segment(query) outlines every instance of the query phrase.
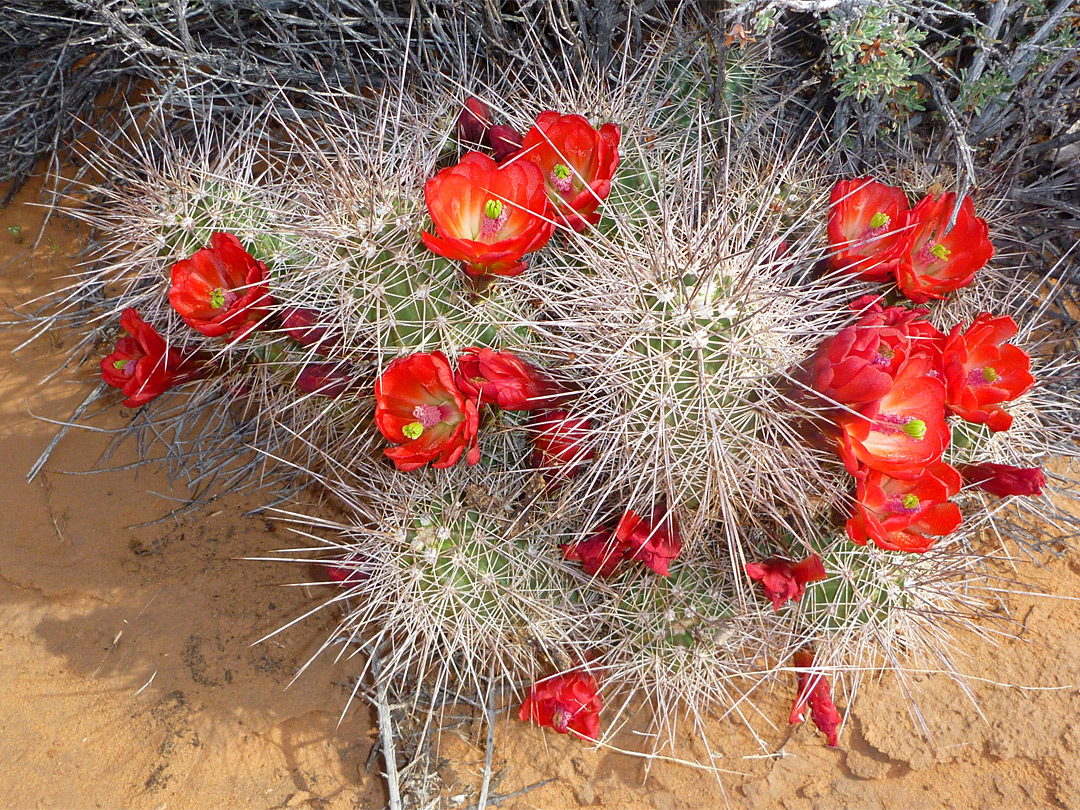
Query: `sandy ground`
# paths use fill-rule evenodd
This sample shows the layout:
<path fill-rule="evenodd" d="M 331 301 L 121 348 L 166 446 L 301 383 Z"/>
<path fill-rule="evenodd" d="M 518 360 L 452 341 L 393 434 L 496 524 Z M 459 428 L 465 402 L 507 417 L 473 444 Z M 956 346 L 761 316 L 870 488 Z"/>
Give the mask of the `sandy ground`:
<path fill-rule="evenodd" d="M 27 485 L 24 475 L 56 429 L 38 418 L 66 419 L 88 390 L 63 378 L 40 384 L 58 364 L 63 347 L 42 340 L 12 357 L 22 333 L 8 328 L 0 335 L 0 422 L 3 534 L 0 562 L 0 664 L 8 686 L 0 692 L 0 807 L 11 808 L 378 808 L 386 802 L 378 757 L 367 766 L 375 734 L 370 710 L 356 702 L 339 723 L 353 667 L 321 658 L 293 684 L 291 679 L 332 627 L 332 616 L 308 622 L 257 646 L 252 642 L 317 603 L 319 587 L 284 588 L 299 575 L 295 566 L 241 560 L 287 544 L 271 523 L 240 516 L 258 500 L 227 498 L 208 512 L 139 528 L 169 511 L 169 481 L 153 468 L 124 469 L 87 476 L 70 474 L 94 467 L 108 440 L 102 433 L 76 432 L 61 442 L 41 477 Z M 993 644 L 974 638 L 959 638 L 957 656 L 973 678 L 974 701 L 943 675 L 916 677 L 908 685 L 931 734 L 916 733 L 905 695 L 892 677 L 864 686 L 835 751 L 809 728 L 786 724 L 793 687 L 762 697 L 759 707 L 776 726 L 766 731 L 768 751 L 756 747 L 744 729 L 718 722 L 708 729 L 730 773 L 721 778 L 672 763 L 646 763 L 508 720 L 498 725 L 497 795 L 553 777 L 556 781 L 502 803 L 509 808 L 897 807 L 1080 808 L 1080 600 L 1080 556 L 1070 550 L 1047 568 L 1023 573 L 1038 589 L 1057 596 L 1015 597 L 1011 606 L 1021 636 Z M 57 219 L 35 249 L 43 218 L 31 186 L 0 217 L 0 305 L 8 308 L 52 288 L 70 265 L 76 235 Z M 483 728 L 477 721 L 442 734 L 440 753 L 448 806 L 476 782 L 483 763 Z M 136 458 L 130 446 L 108 462 L 122 468 Z M 6 229 L 21 226 L 21 245 Z M 128 413 L 117 407 L 114 426 Z"/>

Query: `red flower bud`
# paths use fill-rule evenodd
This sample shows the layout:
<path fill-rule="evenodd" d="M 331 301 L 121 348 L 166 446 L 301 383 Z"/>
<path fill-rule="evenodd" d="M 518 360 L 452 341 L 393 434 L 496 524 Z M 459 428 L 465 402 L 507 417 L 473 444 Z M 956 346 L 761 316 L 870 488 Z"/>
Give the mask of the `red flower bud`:
<path fill-rule="evenodd" d="M 489 128 L 487 136 L 495 160 L 500 163 L 516 155 L 521 149 L 523 142 L 523 136 L 513 128 L 507 125 L 496 125 Z"/>
<path fill-rule="evenodd" d="M 190 257 L 174 264 L 171 273 L 170 303 L 188 325 L 208 337 L 217 337 L 236 332 L 236 340 L 244 337 L 266 317 L 268 308 L 273 302 L 266 285 L 269 274 L 266 264 L 253 258 L 232 233 L 214 232 L 210 237 L 211 247 L 201 249 Z"/>
<path fill-rule="evenodd" d="M 814 657 L 812 653 L 805 651 L 799 651 L 794 654 L 793 660 L 794 666 L 798 668 L 797 677 L 798 681 L 797 694 L 789 719 L 790 724 L 800 723 L 804 721 L 805 709 L 809 704 L 812 719 L 818 730 L 825 734 L 829 747 L 836 747 L 838 740 L 838 732 L 842 719 L 832 699 L 829 681 L 824 675 L 813 671 Z"/>
<path fill-rule="evenodd" d="M 901 258 L 896 270 L 898 286 L 907 297 L 917 303 L 924 303 L 932 299 L 943 299 L 947 294 L 971 283 L 975 273 L 991 259 L 995 251 L 988 237 L 988 230 L 985 220 L 977 217 L 970 197 L 964 198 L 953 229 L 944 233 L 955 203 L 955 193 L 946 193 L 935 199 L 927 194 L 909 213 L 911 247 Z"/>
<path fill-rule="evenodd" d="M 537 367 L 519 358 L 510 351 L 495 352 L 488 348 L 470 347 L 464 350 L 458 359 L 458 370 L 455 378 L 459 388 L 466 397 L 484 404 L 496 405 L 505 410 L 531 410 L 555 407 L 566 392 Z"/>
<path fill-rule="evenodd" d="M 1008 316 L 994 317 L 989 313 L 980 313 L 965 332 L 961 324 L 953 328 L 944 344 L 943 363 L 948 407 L 951 412 L 970 422 L 987 424 L 992 431 L 1004 431 L 1011 426 L 1012 416 L 999 405 L 1017 398 L 1031 388 L 1035 381 L 1030 372 L 1030 358 L 1027 353 L 1006 341 L 1017 333 L 1017 324 Z"/>
<path fill-rule="evenodd" d="M 562 115 L 547 110 L 538 116 L 535 124 L 524 137 L 519 158 L 533 162 L 542 172 L 548 196 L 555 208 L 556 214 L 563 223 L 579 232 L 600 220 L 597 208 L 610 192 L 612 179 L 619 162 L 620 129 L 609 122 L 596 131 L 581 115 Z"/>
<path fill-rule="evenodd" d="M 341 396 L 356 387 L 357 381 L 349 364 L 343 363 L 308 363 L 301 371 L 296 379 L 296 385 L 298 389 L 307 394 L 336 398 Z"/>
<path fill-rule="evenodd" d="M 544 727 L 549 727 L 562 734 L 572 732 L 583 739 L 596 740 L 599 735 L 599 713 L 604 706 L 594 677 L 588 672 L 576 670 L 568 673 L 552 676 L 534 684 L 519 710 L 519 719 L 523 722 L 533 721 Z"/>
<path fill-rule="evenodd" d="M 493 123 L 491 112 L 487 104 L 475 97 L 470 97 L 465 103 L 458 117 L 456 125 L 457 135 L 460 140 L 476 145 L 481 145 L 485 142 L 487 134 Z"/>
<path fill-rule="evenodd" d="M 550 210 L 540 172 L 532 163 L 519 161 L 501 168 L 488 156 L 474 152 L 468 154 L 455 166 L 443 169 L 424 186 L 425 199 L 438 236 L 422 232 L 423 243 L 432 251 L 449 259 L 462 261 L 470 276 L 494 275 L 514 276 L 526 269 L 521 257 L 544 246 L 552 235 L 554 225 L 549 222 Z"/>
<path fill-rule="evenodd" d="M 857 503 L 846 527 L 849 538 L 858 545 L 865 545 L 870 538 L 882 549 L 921 553 L 927 551 L 935 544 L 935 537 L 951 534 L 961 523 L 962 517 L 959 508 L 947 499 L 959 492 L 961 485 L 960 473 L 943 461 L 927 467 L 921 476 L 912 480 L 899 480 L 870 469 L 857 483 Z"/>
<path fill-rule="evenodd" d="M 195 355 L 187 355 L 168 345 L 152 326 L 143 321 L 134 308 L 127 308 L 121 313 L 120 326 L 129 336 L 119 338 L 114 351 L 101 361 L 102 379 L 108 385 L 121 389 L 125 396 L 123 403 L 126 407 L 134 408 L 145 404 L 175 386 L 203 376 L 207 366 L 197 360 Z"/>
<path fill-rule="evenodd" d="M 665 508 L 657 506 L 648 518 L 643 518 L 632 510 L 627 509 L 615 530 L 615 539 L 629 547 L 628 557 L 640 560 L 649 568 L 661 576 L 669 576 L 669 561 L 678 557 L 682 549 L 682 542 L 675 516 Z"/>
<path fill-rule="evenodd" d="M 533 451 L 530 458 L 530 465 L 547 473 L 552 486 L 557 486 L 576 476 L 587 461 L 593 458 L 594 450 L 590 443 L 591 425 L 588 418 L 574 416 L 567 410 L 538 411 L 529 419 L 529 428 L 532 435 Z"/>
<path fill-rule="evenodd" d="M 797 562 L 777 557 L 760 562 L 750 562 L 745 564 L 744 569 L 750 579 L 760 582 L 764 589 L 765 595 L 772 601 L 775 613 L 789 600 L 800 601 L 807 584 L 825 579 L 827 575 L 819 557 L 815 554 Z"/>
<path fill-rule="evenodd" d="M 325 325 L 326 319 L 317 312 L 310 309 L 296 307 L 285 310 L 282 316 L 283 327 L 290 336 L 304 347 L 314 347 L 316 353 L 325 355 L 338 343 L 339 335 L 328 335 L 329 328 Z"/>
<path fill-rule="evenodd" d="M 1046 483 L 1045 476 L 1041 468 L 1022 468 L 1003 464 L 984 463 L 976 464 L 958 465 L 958 470 L 966 483 L 1000 498 L 1011 496 L 1041 496 Z"/>
<path fill-rule="evenodd" d="M 610 531 L 600 526 L 589 539 L 573 544 L 565 544 L 561 546 L 566 560 L 581 561 L 586 574 L 603 578 L 610 578 L 623 560 L 631 551 L 629 544 L 622 542 Z"/>
<path fill-rule="evenodd" d="M 455 384 L 449 362 L 443 353 L 437 351 L 427 354 L 415 354 L 394 360 L 376 382 L 375 391 L 376 402 L 375 421 L 382 435 L 391 442 L 401 445 L 384 451 L 400 470 L 407 471 L 419 468 L 432 461 L 435 468 L 451 467 L 465 454 L 468 464 L 475 464 L 481 459 L 476 437 L 479 426 L 479 414 L 476 404 L 462 396 Z"/>
<path fill-rule="evenodd" d="M 911 234 L 908 225 L 908 204 L 906 196 L 902 190 L 878 182 L 869 177 L 838 181 L 831 192 L 828 231 L 830 254 L 831 269 L 847 272 L 867 281 L 883 281 L 891 277 L 904 253 L 910 248 Z"/>

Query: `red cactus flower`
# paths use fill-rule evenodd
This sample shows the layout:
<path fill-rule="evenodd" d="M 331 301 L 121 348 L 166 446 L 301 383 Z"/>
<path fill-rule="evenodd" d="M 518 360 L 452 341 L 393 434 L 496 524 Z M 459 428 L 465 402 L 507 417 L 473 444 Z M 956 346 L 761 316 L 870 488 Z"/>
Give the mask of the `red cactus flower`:
<path fill-rule="evenodd" d="M 896 269 L 897 282 L 902 293 L 917 303 L 924 303 L 932 299 L 942 299 L 949 293 L 967 285 L 973 280 L 975 272 L 982 268 L 993 257 L 994 249 L 988 237 L 988 228 L 985 220 L 976 216 L 971 198 L 966 196 L 961 206 L 953 230 L 944 233 L 955 203 L 955 193 L 946 193 L 937 198 L 927 195 L 910 212 L 911 241 L 909 250 L 901 259 Z"/>
<path fill-rule="evenodd" d="M 945 342 L 943 361 L 948 409 L 969 422 L 984 423 L 994 432 L 1006 430 L 1011 426 L 1013 416 L 1000 407 L 1000 403 L 1014 400 L 1032 387 L 1035 381 L 1030 372 L 1030 358 L 1027 353 L 1006 341 L 1017 333 L 1017 324 L 1008 316 L 995 317 L 988 313 L 980 313 L 965 332 L 961 324 L 953 328 Z"/>
<path fill-rule="evenodd" d="M 567 392 L 540 369 L 518 357 L 510 351 L 496 352 L 484 347 L 468 347 L 458 357 L 457 386 L 467 398 L 491 405 L 496 405 L 505 410 L 533 410 L 543 407 L 550 408 L 558 404 Z"/>
<path fill-rule="evenodd" d="M 351 366 L 346 363 L 308 363 L 301 371 L 297 377 L 295 383 L 297 388 L 304 393 L 334 398 L 338 398 L 356 387 L 359 382 Z"/>
<path fill-rule="evenodd" d="M 628 556 L 641 561 L 649 568 L 661 576 L 669 576 L 669 562 L 678 557 L 682 549 L 682 542 L 675 516 L 664 507 L 656 506 L 648 518 L 643 518 L 631 509 L 626 510 L 615 530 L 615 539 L 629 547 Z"/>
<path fill-rule="evenodd" d="M 805 718 L 805 708 L 809 705 L 812 719 L 818 730 L 825 734 L 829 747 L 836 747 L 838 742 L 838 730 L 843 720 L 833 701 L 829 681 L 823 674 L 813 671 L 814 657 L 812 653 L 805 651 L 797 651 L 792 658 L 797 671 L 798 686 L 796 699 L 789 718 L 789 724 L 795 724 L 803 722 Z"/>
<path fill-rule="evenodd" d="M 511 126 L 505 125 L 495 125 L 488 130 L 487 137 L 494 157 L 497 162 L 501 163 L 517 155 L 521 149 L 523 141 L 523 136 Z"/>
<path fill-rule="evenodd" d="M 326 571 L 326 576 L 333 582 L 345 585 L 351 585 L 365 580 L 369 578 L 368 573 L 354 566 L 343 564 L 328 563 L 325 565 Z"/>
<path fill-rule="evenodd" d="M 911 235 L 908 225 L 908 202 L 903 190 L 880 183 L 869 177 L 838 181 L 832 189 L 828 225 L 828 235 L 830 251 L 830 265 L 833 269 L 846 272 L 868 281 L 885 281 L 893 275 L 902 255 L 910 249 Z"/>
<path fill-rule="evenodd" d="M 595 453 L 590 441 L 592 432 L 590 420 L 586 417 L 575 416 L 569 411 L 561 409 L 536 412 L 529 420 L 529 428 L 532 438 L 533 449 L 530 459 L 530 466 L 548 473 L 550 485 L 556 487 L 577 475 Z"/>
<path fill-rule="evenodd" d="M 846 527 L 849 538 L 858 545 L 865 545 L 870 538 L 882 549 L 920 553 L 930 550 L 938 537 L 950 534 L 961 524 L 962 516 L 956 504 L 948 502 L 948 498 L 958 493 L 962 484 L 960 472 L 943 462 L 928 466 L 920 477 L 907 481 L 895 479 L 872 470 L 858 482 L 855 510 Z"/>
<path fill-rule="evenodd" d="M 501 168 L 488 156 L 473 151 L 465 155 L 457 165 L 442 170 L 425 184 L 424 196 L 438 236 L 422 232 L 423 243 L 432 251 L 449 259 L 462 261 L 470 276 L 494 275 L 515 276 L 527 267 L 521 260 L 523 256 L 544 246 L 550 238 L 554 229 L 542 177 L 536 166 L 525 161 L 517 161 Z"/>
<path fill-rule="evenodd" d="M 877 404 L 864 407 L 858 414 L 842 413 L 835 419 L 838 427 L 837 451 L 852 475 L 860 474 L 860 464 L 896 478 L 910 479 L 919 477 L 925 467 L 939 460 L 952 437 L 945 419 L 945 386 L 936 376 L 934 364 L 928 357 L 919 356 L 911 359 L 904 366 L 888 394 Z"/>
<path fill-rule="evenodd" d="M 145 404 L 175 386 L 203 376 L 207 367 L 193 355 L 187 355 L 168 345 L 152 326 L 143 321 L 134 308 L 127 308 L 121 313 L 120 326 L 129 336 L 119 338 L 114 351 L 100 362 L 103 381 L 110 386 L 121 389 L 125 397 L 122 404 L 133 409 Z"/>
<path fill-rule="evenodd" d="M 316 353 L 324 355 L 330 353 L 340 340 L 340 334 L 331 333 L 327 324 L 327 318 L 314 310 L 298 307 L 293 307 L 284 311 L 282 315 L 282 324 L 288 335 L 306 348 L 313 348 Z"/>
<path fill-rule="evenodd" d="M 1046 483 L 1046 478 L 1041 468 L 1022 468 L 1003 464 L 983 463 L 977 464 L 958 465 L 958 469 L 965 483 L 987 492 L 999 498 L 1010 496 L 1041 496 Z"/>
<path fill-rule="evenodd" d="M 265 318 L 273 300 L 269 295 L 266 283 L 269 275 L 266 265 L 249 254 L 233 234 L 215 231 L 210 237 L 211 247 L 201 249 L 189 258 L 175 263 L 171 271 L 170 303 L 190 327 L 209 337 L 219 337 L 233 332 L 238 340 L 245 336 Z"/>
<path fill-rule="evenodd" d="M 562 115 L 547 110 L 538 116 L 534 125 L 525 136 L 519 157 L 537 165 L 542 172 L 548 194 L 561 221 L 578 232 L 600 220 L 597 208 L 610 192 L 612 179 L 619 162 L 620 129 L 609 122 L 596 131 L 581 115 Z"/>
<path fill-rule="evenodd" d="M 377 381 L 375 387 L 376 406 L 375 421 L 384 438 L 400 446 L 384 450 L 385 455 L 392 459 L 399 470 L 407 471 L 419 468 L 432 461 L 435 468 L 451 467 L 465 453 L 467 464 L 476 464 L 480 457 L 477 439 L 479 416 L 476 404 L 464 398 L 455 385 L 449 362 L 443 353 L 437 351 L 427 354 L 420 353 L 393 360 Z"/>
<path fill-rule="evenodd" d="M 761 562 L 753 561 L 745 564 L 744 569 L 749 578 L 762 584 L 765 594 L 772 602 L 776 613 L 789 600 L 800 601 L 806 589 L 807 584 L 825 579 L 827 575 L 821 560 L 816 554 L 812 555 L 798 562 L 776 557 Z"/>
<path fill-rule="evenodd" d="M 480 145 L 486 142 L 488 130 L 492 127 L 493 121 L 490 109 L 487 104 L 475 97 L 470 97 L 464 104 L 456 123 L 456 129 L 459 140 L 473 144 Z"/>
<path fill-rule="evenodd" d="M 579 669 L 571 672 L 546 678 L 534 684 L 519 710 L 519 717 L 522 722 L 535 722 L 541 726 L 549 727 L 562 734 L 572 732 L 583 739 L 596 740 L 599 735 L 599 713 L 604 707 L 595 678 L 589 673 Z"/>
<path fill-rule="evenodd" d="M 605 579 L 613 576 L 618 566 L 631 551 L 629 544 L 622 542 L 610 531 L 600 526 L 589 539 L 572 544 L 563 544 L 561 548 L 566 560 L 582 562 L 585 573 L 591 576 L 598 576 Z"/>

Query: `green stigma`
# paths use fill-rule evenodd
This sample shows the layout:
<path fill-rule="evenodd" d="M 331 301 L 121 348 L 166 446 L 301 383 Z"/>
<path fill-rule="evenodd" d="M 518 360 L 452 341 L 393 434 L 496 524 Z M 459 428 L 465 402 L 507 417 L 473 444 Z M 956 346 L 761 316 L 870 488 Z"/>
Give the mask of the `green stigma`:
<path fill-rule="evenodd" d="M 930 249 L 930 253 L 932 254 L 940 260 L 947 260 L 951 252 L 951 251 L 941 244 L 936 244 Z"/>
<path fill-rule="evenodd" d="M 121 371 L 123 370 L 129 361 L 127 360 L 117 360 L 113 362 L 114 369 Z"/>
<path fill-rule="evenodd" d="M 485 204 L 485 214 L 489 219 L 496 220 L 502 215 L 503 205 L 501 201 L 492 199 L 487 201 Z"/>
<path fill-rule="evenodd" d="M 890 221 L 890 217 L 883 212 L 876 212 L 870 220 L 870 228 L 875 229 L 888 225 Z"/>
<path fill-rule="evenodd" d="M 414 440 L 418 438 L 422 435 L 424 429 L 422 423 L 418 422 L 413 422 L 402 427 L 402 433 L 407 439 Z"/>
<path fill-rule="evenodd" d="M 912 493 L 908 493 L 903 496 L 902 500 L 902 504 L 905 509 L 914 509 L 918 508 L 920 501 L 916 495 Z"/>
<path fill-rule="evenodd" d="M 212 308 L 219 309 L 223 307 L 225 303 L 225 294 L 221 287 L 212 291 L 210 297 L 210 304 Z"/>
<path fill-rule="evenodd" d="M 984 380 L 989 383 L 995 382 L 1000 376 L 992 366 L 987 366 L 982 369 L 981 374 Z"/>
<path fill-rule="evenodd" d="M 559 163 L 554 166 L 552 170 L 555 176 L 563 180 L 568 179 L 571 175 L 571 170 L 567 165 Z"/>
<path fill-rule="evenodd" d="M 913 419 L 903 426 L 902 431 L 911 438 L 918 440 L 924 439 L 927 431 L 927 427 L 924 421 L 919 419 Z"/>

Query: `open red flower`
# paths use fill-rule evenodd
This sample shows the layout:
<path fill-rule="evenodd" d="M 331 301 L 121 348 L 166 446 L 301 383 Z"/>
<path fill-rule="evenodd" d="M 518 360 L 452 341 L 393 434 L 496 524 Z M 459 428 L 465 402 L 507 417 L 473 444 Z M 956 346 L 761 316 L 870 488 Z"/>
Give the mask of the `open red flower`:
<path fill-rule="evenodd" d="M 925 467 L 939 460 L 952 437 L 945 419 L 945 386 L 936 376 L 935 364 L 928 357 L 918 356 L 909 360 L 903 367 L 888 394 L 877 404 L 864 407 L 858 414 L 844 413 L 837 417 L 838 434 L 837 451 L 851 475 L 859 475 L 861 465 L 896 478 L 911 479 L 919 476 Z"/>
<path fill-rule="evenodd" d="M 591 576 L 598 576 L 606 579 L 612 576 L 619 565 L 631 551 L 629 544 L 621 541 L 609 530 L 601 527 L 587 540 L 572 544 L 565 544 L 561 546 L 565 559 L 582 562 L 585 573 Z"/>
<path fill-rule="evenodd" d="M 604 707 L 595 678 L 589 673 L 578 669 L 571 672 L 546 678 L 534 684 L 519 710 L 519 719 L 523 722 L 535 722 L 541 726 L 549 727 L 562 734 L 573 732 L 578 736 L 590 740 L 596 740 L 599 735 L 599 713 Z"/>
<path fill-rule="evenodd" d="M 297 376 L 296 383 L 297 388 L 304 393 L 334 398 L 338 398 L 357 386 L 358 381 L 350 364 L 344 363 L 308 363 Z"/>
<path fill-rule="evenodd" d="M 878 182 L 868 176 L 849 180 L 841 180 L 832 188 L 828 226 L 830 265 L 833 269 L 846 272 L 868 281 L 884 281 L 892 276 L 902 256 L 910 248 L 911 234 L 908 225 L 908 202 L 903 190 Z"/>
<path fill-rule="evenodd" d="M 596 131 L 580 114 L 562 115 L 547 110 L 538 116 L 534 125 L 525 135 L 519 159 L 534 163 L 542 172 L 548 195 L 560 220 L 580 233 L 587 225 L 599 222 L 598 206 L 610 193 L 612 179 L 619 162 L 620 129 L 609 122 Z"/>
<path fill-rule="evenodd" d="M 948 502 L 948 498 L 958 493 L 962 484 L 960 473 L 943 461 L 927 467 L 921 476 L 912 480 L 899 480 L 872 470 L 858 482 L 855 509 L 846 527 L 849 538 L 858 545 L 865 545 L 870 538 L 882 549 L 918 553 L 930 550 L 938 537 L 950 534 L 961 524 L 962 516 L 956 504 Z"/>
<path fill-rule="evenodd" d="M 1035 381 L 1030 372 L 1030 358 L 1027 353 L 1006 341 L 1017 333 L 1017 324 L 1008 316 L 995 317 L 988 313 L 980 313 L 965 332 L 961 324 L 953 328 L 945 343 L 943 362 L 948 407 L 951 412 L 970 422 L 987 424 L 992 431 L 1003 431 L 1011 427 L 1012 417 L 1000 404 L 1015 399 L 1030 389 Z"/>
<path fill-rule="evenodd" d="M 776 557 L 759 562 L 755 561 L 744 564 L 744 569 L 750 578 L 761 583 L 767 596 L 772 602 L 776 613 L 788 600 L 800 601 L 806 589 L 807 584 L 825 579 L 827 575 L 819 556 L 814 554 L 798 562 Z"/>
<path fill-rule="evenodd" d="M 965 483 L 1001 498 L 1009 496 L 1041 496 L 1046 483 L 1045 475 L 1040 467 L 1022 468 L 1005 464 L 984 463 L 976 464 L 958 465 L 958 469 Z"/>
<path fill-rule="evenodd" d="M 407 471 L 419 468 L 432 461 L 435 468 L 451 467 L 465 453 L 467 464 L 476 464 L 480 457 L 477 439 L 479 416 L 476 404 L 464 398 L 455 385 L 449 362 L 443 353 L 437 351 L 428 354 L 420 353 L 393 360 L 377 381 L 375 387 L 376 406 L 375 421 L 384 438 L 401 446 L 384 450 L 385 455 L 392 459 L 399 470 Z"/>
<path fill-rule="evenodd" d="M 266 283 L 269 274 L 266 265 L 249 254 L 233 234 L 215 231 L 210 237 L 211 247 L 201 249 L 190 257 L 174 264 L 171 271 L 170 303 L 190 327 L 209 337 L 218 337 L 235 332 L 237 339 L 244 337 L 264 319 L 272 302 Z"/>
<path fill-rule="evenodd" d="M 134 308 L 127 308 L 121 313 L 120 326 L 129 336 L 119 338 L 113 352 L 101 361 L 102 379 L 108 385 L 121 389 L 125 397 L 123 403 L 126 407 L 135 408 L 147 403 L 171 388 L 202 376 L 206 366 L 195 358 L 169 346 L 153 327 L 142 320 Z"/>
<path fill-rule="evenodd" d="M 487 138 L 487 134 L 493 123 L 491 112 L 487 104 L 475 97 L 470 97 L 465 102 L 456 122 L 457 135 L 460 140 L 477 145 L 485 144 Z"/>
<path fill-rule="evenodd" d="M 550 220 L 550 209 L 539 168 L 526 161 L 517 161 L 500 168 L 491 157 L 473 151 L 465 155 L 457 165 L 442 170 L 425 184 L 424 196 L 438 235 L 422 233 L 424 244 L 432 251 L 449 259 L 463 262 L 467 273 L 472 276 L 492 275 L 515 276 L 527 267 L 521 260 L 523 256 L 544 246 L 553 234 L 554 225 Z"/>
<path fill-rule="evenodd" d="M 917 303 L 924 303 L 932 299 L 943 299 L 947 294 L 971 283 L 975 273 L 993 257 L 994 249 L 988 237 L 988 228 L 985 221 L 975 215 L 971 197 L 964 198 L 952 231 L 944 233 L 955 203 L 955 194 L 947 193 L 935 198 L 927 194 L 910 212 L 910 249 L 901 259 L 896 269 L 897 282 L 902 293 Z"/>
<path fill-rule="evenodd" d="M 568 410 L 557 409 L 537 412 L 529 419 L 529 427 L 532 437 L 533 450 L 530 459 L 530 466 L 546 472 L 552 485 L 557 486 L 576 476 L 587 461 L 593 458 L 594 450 L 591 444 L 591 423 L 587 417 L 575 416 Z"/>
<path fill-rule="evenodd" d="M 458 358 L 457 385 L 466 397 L 484 404 L 496 405 L 505 410 L 530 410 L 555 407 L 567 392 L 540 369 L 518 357 L 510 351 L 495 352 L 488 348 L 478 347 L 468 347 Z"/>
<path fill-rule="evenodd" d="M 682 549 L 682 542 L 675 516 L 667 508 L 656 506 L 648 518 L 643 518 L 631 509 L 626 510 L 615 530 L 615 537 L 619 542 L 628 546 L 628 556 L 641 561 L 649 568 L 661 576 L 669 576 L 669 562 L 678 557 Z"/>
<path fill-rule="evenodd" d="M 789 718 L 789 724 L 795 724 L 803 722 L 805 718 L 805 708 L 809 706 L 814 724 L 826 737 L 829 747 L 836 747 L 838 742 L 838 730 L 843 720 L 833 701 L 829 681 L 822 673 L 813 671 L 814 657 L 812 653 L 805 651 L 797 651 L 792 658 L 797 671 L 798 686 L 796 699 Z"/>

